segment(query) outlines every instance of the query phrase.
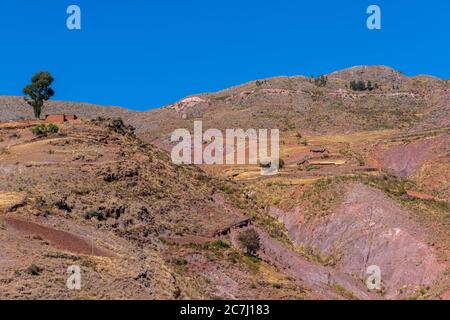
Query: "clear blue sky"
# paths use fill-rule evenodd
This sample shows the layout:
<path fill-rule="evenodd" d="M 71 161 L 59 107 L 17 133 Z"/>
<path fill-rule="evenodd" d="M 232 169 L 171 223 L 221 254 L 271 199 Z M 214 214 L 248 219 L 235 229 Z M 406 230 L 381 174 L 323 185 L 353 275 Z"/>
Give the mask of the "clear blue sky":
<path fill-rule="evenodd" d="M 255 79 L 279 75 L 306 75 L 326 73 L 354 65 L 377 64 L 389 65 L 409 75 L 430 74 L 446 79 L 450 77 L 450 0 L 338 0 L 334 1 L 268 0 L 114 0 L 0 0 L 0 94 L 21 95 L 21 90 L 35 71 L 48 70 L 55 76 L 56 99 L 114 105 L 143 110 L 168 104 L 190 94 L 214 91 Z M 366 10 L 369 4 L 378 4 L 382 10 L 382 31 L 371 31 L 366 28 Z M 80 5 L 82 12 L 82 31 L 69 31 L 66 27 L 66 9 L 71 4 Z"/>

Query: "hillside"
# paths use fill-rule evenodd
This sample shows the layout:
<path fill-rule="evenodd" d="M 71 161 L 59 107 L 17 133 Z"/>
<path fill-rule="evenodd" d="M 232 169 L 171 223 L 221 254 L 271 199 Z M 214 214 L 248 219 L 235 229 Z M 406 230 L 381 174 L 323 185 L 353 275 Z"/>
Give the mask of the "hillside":
<path fill-rule="evenodd" d="M 450 94 L 448 81 L 428 76 L 407 77 L 387 66 L 349 68 L 329 74 L 327 78 L 279 77 L 254 81 L 214 93 L 194 95 L 169 106 L 140 113 L 124 109 L 53 101 L 44 112 L 75 113 L 83 119 L 59 125 L 59 132 L 36 137 L 31 131 L 40 121 L 0 123 L 0 292 L 0 298 L 57 299 L 431 299 L 450 299 L 450 219 Z M 193 129 L 193 120 L 203 120 L 203 130 L 210 128 L 280 128 L 280 156 L 284 164 L 277 176 L 261 176 L 259 164 L 179 166 L 173 164 L 167 151 L 172 147 L 169 137 L 175 128 Z M 0 97 L 0 116 L 7 120 L 30 116 L 31 110 L 19 97 Z M 69 291 L 64 284 L 68 265 L 80 265 L 87 284 L 81 291 Z M 245 253 L 238 235 L 250 229 L 257 231 L 261 245 L 254 256 Z M 376 265 L 382 272 L 381 288 L 369 291 L 365 283 L 368 267 Z M 352 90 L 363 83 L 365 90 Z"/>
<path fill-rule="evenodd" d="M 449 82 L 428 76 L 407 77 L 389 67 L 356 67 L 335 72 L 327 75 L 327 82 L 323 84 L 316 83 L 314 79 L 301 76 L 289 77 L 278 77 L 254 81 L 214 93 L 194 95 L 169 106 L 144 112 L 129 119 L 129 123 L 136 127 L 141 136 L 148 141 L 167 136 L 176 128 L 192 128 L 192 121 L 201 119 L 205 127 L 222 129 L 231 128 L 277 128 L 283 131 L 300 131 L 308 133 L 341 133 L 385 129 L 426 129 L 450 125 Z M 350 88 L 350 81 L 363 81 L 367 84 L 370 80 L 373 90 L 355 91 Z"/>
<path fill-rule="evenodd" d="M 193 95 L 165 107 L 138 112 L 118 107 L 106 107 L 89 104 L 58 101 L 48 101 L 43 113 L 74 113 L 84 118 L 90 119 L 99 116 L 122 118 L 125 122 L 132 125 L 144 140 L 149 141 L 166 137 L 176 128 L 192 128 L 192 121 L 201 119 L 206 127 L 222 129 L 231 128 L 277 128 L 283 131 L 298 130 L 311 133 L 341 133 L 385 129 L 421 130 L 450 126 L 450 85 L 448 81 L 425 75 L 409 77 L 391 68 L 383 66 L 359 66 L 334 72 L 328 75 L 326 83 L 321 83 L 315 78 L 301 76 L 268 78 L 254 81 L 216 92 Z M 0 121 L 6 121 L 32 118 L 32 110 L 21 97 L 0 96 Z M 366 84 L 370 81 L 373 90 L 355 91 L 350 88 L 351 81 L 362 81 Z"/>
<path fill-rule="evenodd" d="M 141 143 L 134 135 L 133 131 L 119 120 L 79 121 L 61 126 L 59 133 L 36 137 L 29 131 L 33 124 L 11 123 L 0 127 L 0 236 L 2 247 L 0 258 L 0 297 L 8 299 L 22 298 L 33 299 L 108 299 L 127 298 L 148 299 L 227 298 L 258 299 L 346 298 L 326 281 L 316 279 L 315 271 L 333 274 L 333 280 L 347 287 L 362 299 L 369 298 L 362 285 L 346 275 L 312 262 L 297 254 L 283 236 L 283 231 L 274 220 L 264 216 L 256 203 L 249 201 L 244 190 L 236 184 L 209 177 L 196 167 L 179 167 L 172 165 L 166 153 L 153 146 Z M 266 247 L 276 246 L 286 255 L 292 255 L 311 271 L 294 274 L 283 271 L 278 262 L 249 257 L 227 236 L 218 237 L 216 233 L 247 219 L 252 216 Z M 81 291 L 68 291 L 65 282 L 65 270 L 70 265 L 81 265 L 86 285 Z M 239 232 L 239 228 L 230 228 L 233 233 Z"/>
<path fill-rule="evenodd" d="M 108 107 L 85 103 L 69 102 L 63 101 L 51 100 L 46 103 L 43 111 L 43 115 L 48 114 L 75 114 L 80 117 L 90 119 L 100 116 L 115 118 L 113 117 L 121 118 L 125 120 L 137 114 L 138 112 L 118 107 Z M 32 108 L 24 101 L 23 97 L 5 96 L 0 96 L 0 121 L 5 121 L 27 119 L 34 119 Z"/>

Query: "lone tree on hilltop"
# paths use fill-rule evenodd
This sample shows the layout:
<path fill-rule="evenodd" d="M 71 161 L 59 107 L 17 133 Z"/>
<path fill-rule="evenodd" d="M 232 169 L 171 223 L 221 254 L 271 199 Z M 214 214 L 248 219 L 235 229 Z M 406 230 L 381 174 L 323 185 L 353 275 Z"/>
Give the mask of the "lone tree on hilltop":
<path fill-rule="evenodd" d="M 45 101 L 49 100 L 55 93 L 51 86 L 54 80 L 54 79 L 49 72 L 42 71 L 37 73 L 33 76 L 30 84 L 29 84 L 23 89 L 23 93 L 26 95 L 25 100 L 33 109 L 35 117 L 40 118 L 43 106 Z"/>

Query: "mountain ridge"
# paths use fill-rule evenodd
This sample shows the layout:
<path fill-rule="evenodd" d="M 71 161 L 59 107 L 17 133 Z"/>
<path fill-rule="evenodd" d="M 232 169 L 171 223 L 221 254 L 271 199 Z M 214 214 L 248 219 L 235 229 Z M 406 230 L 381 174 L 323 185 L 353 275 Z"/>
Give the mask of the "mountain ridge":
<path fill-rule="evenodd" d="M 193 93 L 173 103 L 154 108 L 151 108 L 143 111 L 139 111 L 125 107 L 96 104 L 85 102 L 79 102 L 63 100 L 50 100 L 48 103 L 51 111 L 59 104 L 67 105 L 69 104 L 76 107 L 81 106 L 102 107 L 121 110 L 125 110 L 134 113 L 146 112 L 157 109 L 162 109 L 171 106 L 176 103 L 192 96 L 214 94 L 218 94 L 229 91 L 234 89 L 253 84 L 256 81 L 265 81 L 279 79 L 293 79 L 297 78 L 306 80 L 306 79 L 311 78 L 305 75 L 294 75 L 290 76 L 284 75 L 279 75 L 260 79 L 257 79 L 245 82 L 212 92 Z M 423 78 L 432 79 L 438 81 L 448 81 L 448 79 L 443 79 L 433 75 L 424 74 L 420 74 L 412 76 L 406 76 L 402 74 L 402 72 L 391 67 L 383 65 L 358 65 L 334 71 L 323 75 L 329 77 L 338 77 L 344 74 L 347 74 L 351 72 L 359 73 L 363 73 L 368 70 L 384 70 L 384 72 L 390 72 L 398 74 L 400 76 L 410 78 Z M 1 95 L 0 93 L 0 107 L 5 103 L 4 99 L 9 98 L 16 100 L 23 100 L 23 96 Z M 6 119 L 0 112 L 0 121 L 14 120 L 18 119 Z M 29 108 L 25 101 L 24 101 L 18 105 L 21 107 L 25 106 Z"/>

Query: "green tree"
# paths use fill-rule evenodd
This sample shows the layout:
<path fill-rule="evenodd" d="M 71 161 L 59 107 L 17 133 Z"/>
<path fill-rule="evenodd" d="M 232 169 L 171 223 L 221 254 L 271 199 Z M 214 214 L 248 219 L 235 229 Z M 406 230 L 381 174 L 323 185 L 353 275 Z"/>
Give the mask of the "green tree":
<path fill-rule="evenodd" d="M 49 72 L 42 71 L 35 74 L 32 78 L 31 83 L 26 86 L 23 90 L 23 93 L 26 95 L 25 100 L 33 109 L 35 117 L 39 119 L 45 102 L 45 101 L 49 100 L 55 93 L 51 86 L 54 80 L 54 79 Z"/>
<path fill-rule="evenodd" d="M 350 83 L 350 88 L 355 91 L 364 91 L 368 89 L 365 82 L 361 80 L 357 81 L 352 80 Z M 369 81 L 370 85 L 372 84 Z"/>
<path fill-rule="evenodd" d="M 357 82 L 357 90 L 359 91 L 363 91 L 367 90 L 367 89 L 366 85 L 364 81 L 361 80 Z"/>
<path fill-rule="evenodd" d="M 252 255 L 254 255 L 260 248 L 260 241 L 259 234 L 253 229 L 247 229 L 239 234 L 238 239 L 238 240 L 242 246 L 246 249 L 247 254 Z"/>

